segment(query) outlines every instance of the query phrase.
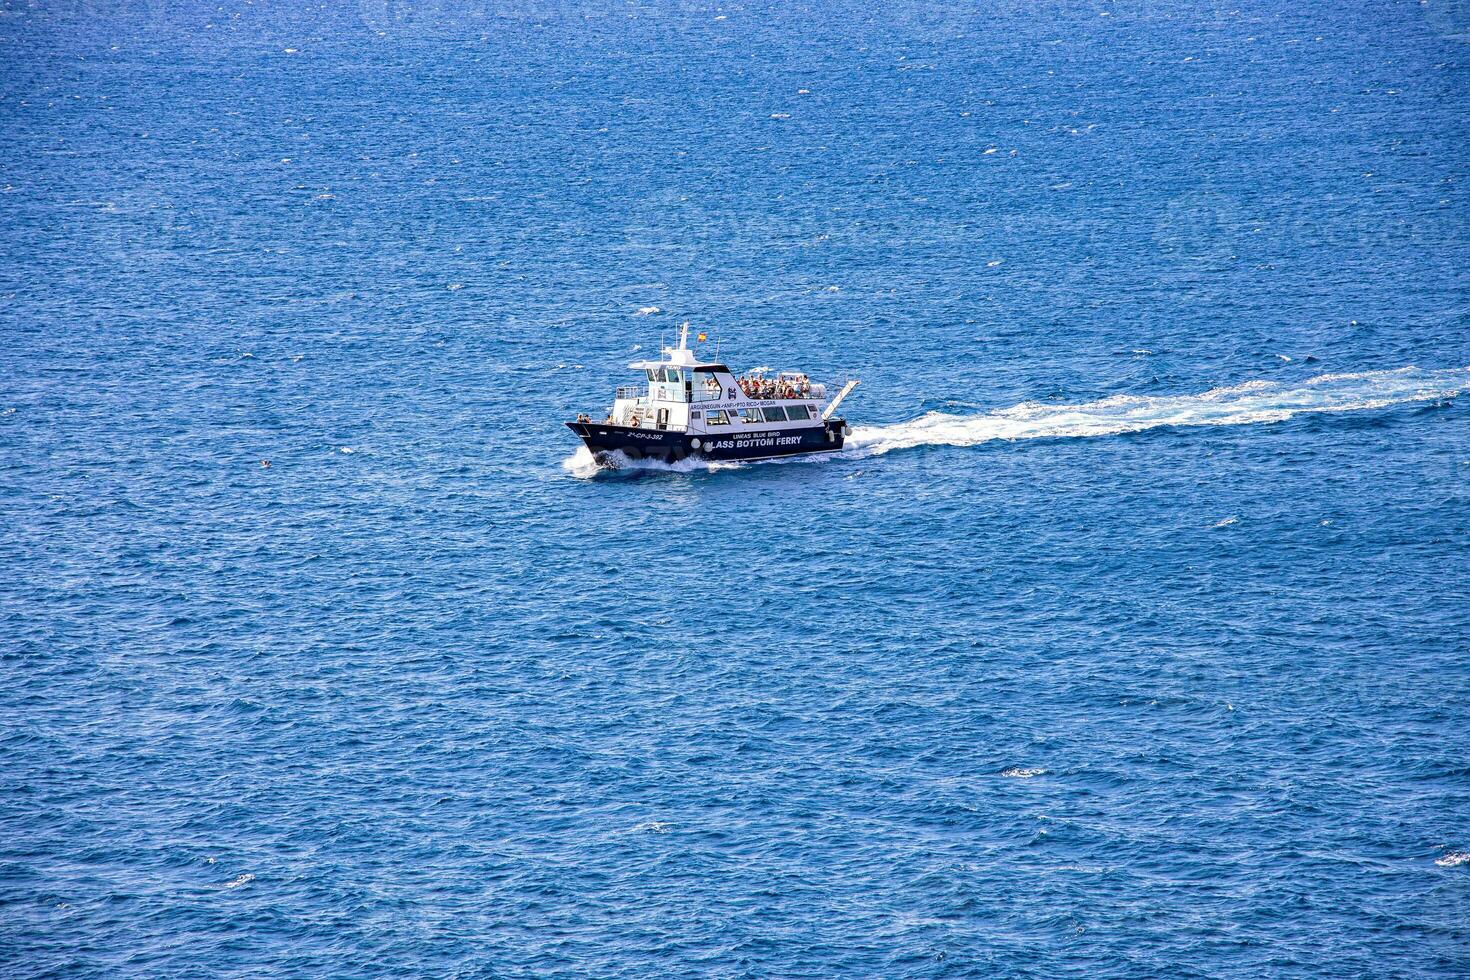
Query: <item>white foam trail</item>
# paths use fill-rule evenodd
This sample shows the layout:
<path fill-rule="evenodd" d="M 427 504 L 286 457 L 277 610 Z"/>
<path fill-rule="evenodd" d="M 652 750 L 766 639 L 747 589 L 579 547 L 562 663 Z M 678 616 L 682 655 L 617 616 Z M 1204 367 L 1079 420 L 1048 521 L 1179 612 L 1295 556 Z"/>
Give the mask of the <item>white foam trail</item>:
<path fill-rule="evenodd" d="M 991 441 L 1112 435 L 1142 431 L 1162 426 L 1204 426 L 1278 422 L 1302 413 L 1332 413 L 1375 409 L 1398 404 L 1439 401 L 1470 391 L 1470 367 L 1429 371 L 1407 366 L 1403 369 L 1346 374 L 1327 374 L 1294 383 L 1254 381 L 1184 397 L 1116 396 L 1087 404 L 1051 405 L 1028 402 L 995 413 L 967 416 L 932 412 L 912 421 L 883 426 L 857 426 L 848 440 L 845 455 L 875 455 L 906 448 L 929 445 L 970 446 Z"/>

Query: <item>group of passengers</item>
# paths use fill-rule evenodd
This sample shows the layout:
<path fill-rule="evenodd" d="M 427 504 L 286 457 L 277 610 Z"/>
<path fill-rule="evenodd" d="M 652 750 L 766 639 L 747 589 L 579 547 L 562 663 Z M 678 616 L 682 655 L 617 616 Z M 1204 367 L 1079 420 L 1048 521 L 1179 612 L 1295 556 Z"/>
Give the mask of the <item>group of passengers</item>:
<path fill-rule="evenodd" d="M 783 399 L 810 398 L 811 384 L 804 378 L 799 381 L 777 380 L 756 376 L 742 375 L 738 382 L 742 391 L 747 398 L 762 399 Z"/>

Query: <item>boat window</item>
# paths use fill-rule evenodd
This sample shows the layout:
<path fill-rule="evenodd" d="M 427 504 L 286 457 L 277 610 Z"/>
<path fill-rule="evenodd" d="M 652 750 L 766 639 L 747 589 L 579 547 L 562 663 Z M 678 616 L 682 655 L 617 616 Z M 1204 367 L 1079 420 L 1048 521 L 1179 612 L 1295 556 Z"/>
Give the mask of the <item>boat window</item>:
<path fill-rule="evenodd" d="M 691 419 L 699 419 L 701 416 L 701 412 L 697 411 L 693 411 L 690 413 Z"/>
<path fill-rule="evenodd" d="M 706 416 L 706 422 L 710 425 L 727 425 L 729 421 L 728 417 L 725 411 L 721 410 L 710 410 Z"/>
<path fill-rule="evenodd" d="M 809 406 L 804 405 L 794 405 L 785 407 L 789 420 L 804 420 L 811 418 Z"/>
<path fill-rule="evenodd" d="M 655 369 L 647 369 L 645 373 L 649 382 L 653 382 L 659 380 L 658 373 Z"/>
<path fill-rule="evenodd" d="M 713 372 L 696 369 L 694 373 L 694 383 L 692 393 L 694 401 L 720 400 L 724 393 L 719 379 Z"/>
<path fill-rule="evenodd" d="M 740 410 L 740 414 L 744 422 L 748 424 L 759 424 L 763 422 L 763 417 L 759 408 L 749 408 Z"/>
<path fill-rule="evenodd" d="M 765 418 L 766 422 L 783 422 L 787 420 L 787 416 L 785 411 L 782 407 L 776 406 L 772 406 L 764 408 Z"/>

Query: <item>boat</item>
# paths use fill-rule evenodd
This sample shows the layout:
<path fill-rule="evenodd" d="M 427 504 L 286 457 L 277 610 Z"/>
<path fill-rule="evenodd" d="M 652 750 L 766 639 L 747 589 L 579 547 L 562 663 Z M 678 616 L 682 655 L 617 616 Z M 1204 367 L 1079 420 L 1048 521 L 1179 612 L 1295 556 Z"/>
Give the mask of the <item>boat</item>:
<path fill-rule="evenodd" d="M 826 384 L 814 382 L 803 372 L 755 368 L 738 377 L 722 362 L 700 360 L 689 346 L 687 322 L 681 328 L 678 348 L 663 347 L 660 360 L 635 361 L 627 366 L 645 376 L 641 383 L 617 387 L 612 408 L 600 422 L 585 413 L 565 424 L 584 442 L 599 466 L 614 468 L 639 459 L 673 463 L 692 458 L 713 461 L 751 460 L 840 451 L 851 430 L 845 418 L 836 415 L 837 408 L 860 382 L 848 379 L 830 399 Z"/>

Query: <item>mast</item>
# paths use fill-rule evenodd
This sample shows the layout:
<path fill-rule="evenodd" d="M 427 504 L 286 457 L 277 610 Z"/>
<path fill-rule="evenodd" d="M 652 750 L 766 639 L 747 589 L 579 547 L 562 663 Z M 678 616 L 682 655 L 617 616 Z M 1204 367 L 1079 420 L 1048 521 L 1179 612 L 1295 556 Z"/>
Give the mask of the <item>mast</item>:
<path fill-rule="evenodd" d="M 691 366 L 696 363 L 693 352 L 688 348 L 688 335 L 690 327 L 689 322 L 685 321 L 680 328 L 678 348 L 672 348 L 661 345 L 661 352 L 666 359 L 665 364 L 681 366 Z"/>

